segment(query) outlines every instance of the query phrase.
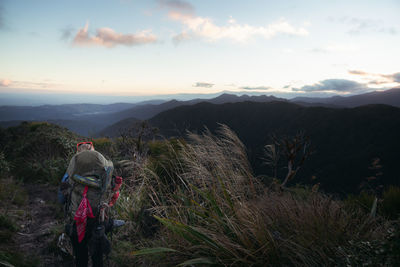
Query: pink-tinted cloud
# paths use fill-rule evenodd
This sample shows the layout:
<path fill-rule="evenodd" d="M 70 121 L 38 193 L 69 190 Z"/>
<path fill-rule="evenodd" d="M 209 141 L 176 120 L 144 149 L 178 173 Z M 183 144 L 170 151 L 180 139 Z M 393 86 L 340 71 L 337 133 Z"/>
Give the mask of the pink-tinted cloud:
<path fill-rule="evenodd" d="M 5 87 L 7 87 L 12 84 L 11 80 L 7 79 L 4 79 L 0 80 L 0 86 Z"/>
<path fill-rule="evenodd" d="M 358 75 L 364 76 L 369 75 L 369 73 L 359 70 L 349 70 L 348 72 L 349 74 Z"/>
<path fill-rule="evenodd" d="M 396 83 L 400 83 L 400 72 L 395 73 L 391 74 L 370 73 L 364 71 L 358 70 L 349 70 L 348 73 L 350 74 L 362 76 L 369 78 L 370 78 L 369 84 L 379 84 Z"/>
<path fill-rule="evenodd" d="M 59 86 L 59 84 L 53 83 L 49 80 L 35 81 L 12 80 L 12 81 L 8 79 L 0 79 L 0 87 L 12 87 L 14 91 L 14 89 L 53 89 L 58 86 Z"/>
<path fill-rule="evenodd" d="M 244 42 L 250 39 L 250 38 L 258 36 L 267 39 L 272 38 L 280 34 L 295 36 L 304 36 L 308 35 L 308 31 L 303 27 L 298 27 L 294 26 L 284 19 L 281 19 L 275 22 L 265 26 L 254 26 L 246 24 L 239 24 L 232 18 L 229 19 L 226 25 L 222 26 L 217 25 L 209 18 L 197 16 L 175 10 L 170 10 L 168 16 L 169 18 L 182 23 L 184 27 L 183 31 L 174 37 L 174 41 L 178 41 L 187 40 L 193 38 L 201 38 L 210 41 L 215 41 L 223 39 L 230 39 L 239 42 Z"/>
<path fill-rule="evenodd" d="M 157 37 L 148 30 L 144 30 L 134 34 L 123 34 L 115 32 L 112 28 L 100 28 L 96 30 L 96 36 L 90 36 L 88 29 L 88 22 L 84 28 L 80 29 L 76 35 L 73 40 L 73 44 L 77 46 L 104 46 L 110 48 L 119 45 L 131 46 L 138 45 L 153 43 L 157 42 Z"/>
<path fill-rule="evenodd" d="M 392 80 L 392 82 L 400 83 L 400 72 L 396 72 L 398 73 L 395 73 L 387 75 L 382 75 L 382 77 L 384 77 L 390 80 Z"/>

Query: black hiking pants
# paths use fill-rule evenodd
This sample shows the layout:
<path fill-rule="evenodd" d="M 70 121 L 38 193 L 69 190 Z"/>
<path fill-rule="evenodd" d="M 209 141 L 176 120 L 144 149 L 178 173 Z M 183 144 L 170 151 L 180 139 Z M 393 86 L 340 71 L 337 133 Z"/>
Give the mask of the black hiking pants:
<path fill-rule="evenodd" d="M 78 238 L 75 222 L 73 225 L 73 229 L 71 239 L 72 244 L 75 257 L 75 263 L 76 267 L 88 267 L 88 244 L 91 238 L 93 230 L 94 230 L 97 224 L 95 219 L 88 218 L 87 223 L 85 235 L 84 239 L 79 243 Z M 103 258 L 102 260 L 103 255 L 102 251 L 98 251 L 91 256 L 93 267 L 103 267 Z"/>

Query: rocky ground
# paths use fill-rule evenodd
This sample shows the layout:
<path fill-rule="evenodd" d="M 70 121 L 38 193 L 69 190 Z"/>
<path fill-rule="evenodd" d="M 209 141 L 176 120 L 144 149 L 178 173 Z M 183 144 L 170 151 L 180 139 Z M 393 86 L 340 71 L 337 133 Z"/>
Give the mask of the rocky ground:
<path fill-rule="evenodd" d="M 60 206 L 57 202 L 57 188 L 53 186 L 37 185 L 25 186 L 29 196 L 28 204 L 26 208 L 27 216 L 21 221 L 19 221 L 20 229 L 15 236 L 15 241 L 23 255 L 29 255 L 32 257 L 39 259 L 39 266 L 71 266 L 71 261 L 68 262 L 67 257 L 62 257 L 64 256 L 57 246 L 58 237 L 63 228 L 62 214 L 62 210 Z"/>
<path fill-rule="evenodd" d="M 15 191 L 11 196 L 15 198 L 25 194 L 25 201 L 10 201 L 5 208 L 1 210 L 2 216 L 9 219 L 12 224 L 12 236 L 2 244 L 1 248 L 2 254 L 0 265 L 19 266 L 72 266 L 72 257 L 65 254 L 57 247 L 58 237 L 63 229 L 63 215 L 61 206 L 57 202 L 57 187 L 48 185 L 33 184 L 21 186 L 21 189 Z"/>

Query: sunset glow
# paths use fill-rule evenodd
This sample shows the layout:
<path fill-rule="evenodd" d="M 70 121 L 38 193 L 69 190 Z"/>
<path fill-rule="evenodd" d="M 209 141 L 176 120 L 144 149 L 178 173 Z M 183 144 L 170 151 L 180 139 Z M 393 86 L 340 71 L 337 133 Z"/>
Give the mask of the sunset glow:
<path fill-rule="evenodd" d="M 400 45 L 400 2 L 394 0 L 372 1 L 305 1 L 295 0 L 278 2 L 257 0 L 245 1 L 207 1 L 160 0 L 148 1 L 120 0 L 85 1 L 20 0 L 0 0 L 0 94 L 11 93 L 58 93 L 145 96 L 177 94 L 202 94 L 226 91 L 235 92 L 257 92 L 267 94 L 309 95 L 328 94 L 353 94 L 400 86 L 400 55 L 397 50 Z"/>

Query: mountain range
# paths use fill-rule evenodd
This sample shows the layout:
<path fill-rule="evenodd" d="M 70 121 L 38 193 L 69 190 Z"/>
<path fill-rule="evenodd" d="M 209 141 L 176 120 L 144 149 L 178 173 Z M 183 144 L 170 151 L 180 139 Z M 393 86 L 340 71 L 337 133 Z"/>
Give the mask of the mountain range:
<path fill-rule="evenodd" d="M 195 103 L 208 102 L 218 104 L 230 102 L 252 101 L 257 102 L 266 102 L 279 100 L 286 101 L 285 99 L 281 99 L 270 96 L 252 96 L 244 95 L 240 96 L 224 94 L 212 99 L 196 99 L 185 101 L 172 100 L 167 102 L 159 103 L 153 103 L 143 102 L 135 104 L 119 103 L 110 105 L 76 104 L 32 107 L 4 106 L 0 107 L 0 126 L 6 127 L 17 125 L 22 121 L 48 121 L 67 128 L 81 135 L 88 136 L 98 135 L 104 129 L 122 120 L 128 119 L 137 120 L 145 120 L 150 118 L 163 111 L 171 109 L 180 106 L 197 104 Z"/>
<path fill-rule="evenodd" d="M 314 98 L 297 98 L 290 100 L 268 96 L 256 96 L 223 94 L 213 99 L 196 99 L 185 101 L 150 102 L 133 104 L 123 103 L 104 105 L 81 104 L 28 107 L 0 106 L 0 126 L 7 127 L 19 124 L 21 121 L 36 120 L 46 121 L 63 126 L 81 135 L 88 136 L 102 136 L 117 137 L 124 130 L 142 120 L 148 120 L 149 124 L 157 128 L 164 137 L 183 137 L 187 130 L 200 133 L 206 127 L 214 132 L 221 123 L 228 125 L 235 131 L 248 149 L 249 158 L 256 174 L 270 174 L 271 170 L 263 162 L 264 146 L 272 143 L 271 136 L 292 136 L 301 130 L 311 139 L 315 152 L 302 168 L 294 182 L 311 183 L 311 176 L 327 190 L 338 192 L 356 191 L 361 182 L 373 174 L 369 168 L 373 159 L 380 158 L 383 166 L 382 184 L 400 184 L 397 167 L 400 148 L 398 137 L 400 130 L 400 88 L 390 90 L 346 97 Z M 280 174 L 284 176 L 285 166 L 282 162 Z"/>
<path fill-rule="evenodd" d="M 243 95 L 239 96 L 231 94 L 221 94 L 220 96 L 210 99 L 199 98 L 186 101 L 182 101 L 172 100 L 168 101 L 158 100 L 135 103 L 118 103 L 107 105 L 89 104 L 46 105 L 37 107 L 25 106 L 0 106 L 0 126 L 5 127 L 17 125 L 22 121 L 47 121 L 67 128 L 83 136 L 97 136 L 100 134 L 108 134 L 113 137 L 118 131 L 113 131 L 112 135 L 108 129 L 115 127 L 120 127 L 122 120 L 131 119 L 127 121 L 147 120 L 164 111 L 172 109 L 179 106 L 192 105 L 203 102 L 215 104 L 234 103 L 247 101 L 256 102 L 269 102 L 273 101 L 290 102 L 305 106 L 318 106 L 334 108 L 353 107 L 369 104 L 385 104 L 400 107 L 400 88 L 393 89 L 380 92 L 375 92 L 345 97 L 337 96 L 326 98 L 318 98 L 298 97 L 290 100 L 267 95 L 255 96 Z"/>

